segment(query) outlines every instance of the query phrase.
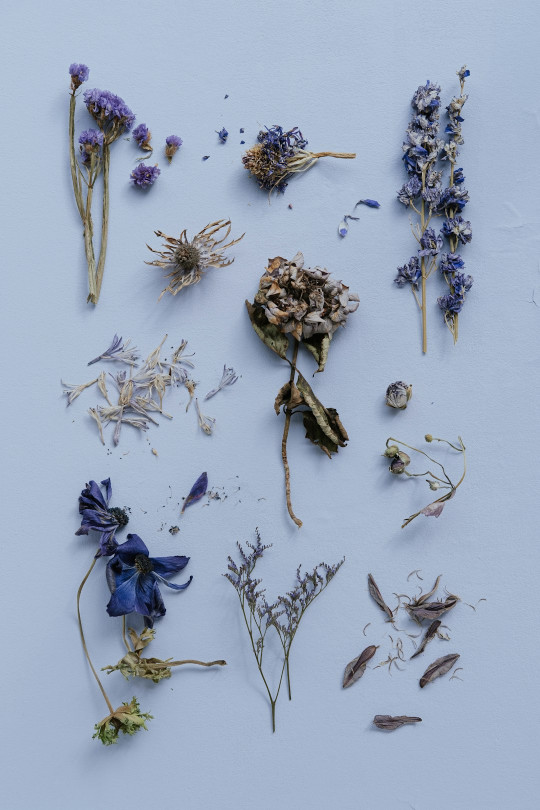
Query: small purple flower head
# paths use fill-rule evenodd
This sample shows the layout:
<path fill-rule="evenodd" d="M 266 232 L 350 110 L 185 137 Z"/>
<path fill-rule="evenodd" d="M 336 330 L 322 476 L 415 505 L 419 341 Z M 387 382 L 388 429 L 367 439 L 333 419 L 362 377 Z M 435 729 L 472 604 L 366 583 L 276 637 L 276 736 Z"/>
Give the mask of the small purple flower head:
<path fill-rule="evenodd" d="M 442 253 L 440 259 L 440 269 L 442 273 L 449 275 L 461 270 L 464 268 L 465 264 L 461 256 L 455 253 Z"/>
<path fill-rule="evenodd" d="M 91 530 L 100 533 L 100 544 L 96 557 L 103 556 L 110 556 L 114 554 L 118 545 L 115 537 L 116 531 L 126 525 L 129 519 L 125 511 L 117 507 L 108 508 L 112 493 L 110 479 L 106 479 L 100 483 L 104 489 L 103 493 L 99 485 L 93 480 L 86 485 L 79 498 L 79 512 L 81 516 L 81 527 L 74 533 L 78 536 L 88 535 Z"/>
<path fill-rule="evenodd" d="M 456 272 L 451 279 L 452 286 L 455 294 L 459 296 L 464 297 L 466 293 L 470 290 L 473 284 L 473 277 L 459 272 Z"/>
<path fill-rule="evenodd" d="M 183 142 L 179 136 L 175 135 L 171 135 L 166 138 L 165 154 L 170 164 L 174 155 L 179 149 Z"/>
<path fill-rule="evenodd" d="M 418 252 L 420 256 L 437 256 L 443 246 L 443 240 L 441 236 L 436 234 L 433 228 L 427 228 L 422 236 L 420 240 L 421 248 Z"/>
<path fill-rule="evenodd" d="M 398 274 L 394 280 L 397 285 L 401 287 L 408 283 L 410 283 L 414 288 L 418 288 L 418 282 L 421 277 L 421 272 L 420 261 L 418 257 L 414 256 L 409 260 L 408 264 L 397 268 Z"/>
<path fill-rule="evenodd" d="M 110 144 L 124 133 L 130 131 L 136 117 L 120 97 L 110 92 L 95 88 L 84 92 L 84 103 L 100 129 L 104 134 L 106 144 Z"/>
<path fill-rule="evenodd" d="M 446 219 L 443 224 L 441 232 L 448 237 L 452 235 L 457 236 L 459 241 L 463 244 L 470 242 L 472 238 L 472 230 L 470 221 L 464 221 L 460 214 L 455 217 Z"/>
<path fill-rule="evenodd" d="M 132 171 L 130 176 L 133 183 L 136 187 L 147 189 L 152 186 L 161 172 L 157 165 L 153 166 L 148 166 L 143 163 L 141 163 Z"/>
<path fill-rule="evenodd" d="M 132 135 L 137 144 L 145 151 L 152 151 L 152 147 L 149 145 L 151 138 L 151 133 L 145 123 L 141 123 L 133 130 Z"/>
<path fill-rule="evenodd" d="M 78 89 L 81 85 L 83 83 L 88 80 L 89 76 L 89 69 L 85 64 L 72 63 L 69 68 L 69 73 L 71 77 L 71 89 L 74 91 Z"/>
<path fill-rule="evenodd" d="M 460 312 L 463 306 L 464 301 L 463 296 L 448 294 L 438 298 L 437 302 L 439 306 L 445 313 L 456 314 Z"/>
<path fill-rule="evenodd" d="M 79 145 L 82 163 L 86 165 L 90 164 L 92 154 L 98 154 L 103 144 L 104 138 L 102 132 L 94 129 L 88 129 L 90 130 L 83 131 L 79 137 Z"/>
<path fill-rule="evenodd" d="M 218 135 L 219 140 L 224 144 L 227 140 L 229 134 L 227 130 L 223 127 L 220 131 L 216 131 Z"/>
<path fill-rule="evenodd" d="M 118 546 L 114 555 L 107 565 L 106 573 L 107 581 L 112 595 L 106 608 L 109 616 L 121 616 L 132 612 L 143 615 L 146 627 L 152 627 L 155 618 L 165 615 L 166 610 L 158 584 L 164 585 L 173 590 L 185 590 L 192 581 L 192 577 L 182 585 L 171 584 L 167 580 L 176 573 L 182 570 L 189 562 L 189 557 L 181 556 L 173 556 L 158 558 L 150 558 L 148 548 L 137 534 L 128 534 L 126 542 Z"/>
<path fill-rule="evenodd" d="M 422 189 L 422 183 L 418 176 L 414 173 L 407 183 L 403 185 L 401 189 L 397 193 L 397 197 L 399 201 L 406 206 L 410 205 L 413 199 L 417 198 Z"/>

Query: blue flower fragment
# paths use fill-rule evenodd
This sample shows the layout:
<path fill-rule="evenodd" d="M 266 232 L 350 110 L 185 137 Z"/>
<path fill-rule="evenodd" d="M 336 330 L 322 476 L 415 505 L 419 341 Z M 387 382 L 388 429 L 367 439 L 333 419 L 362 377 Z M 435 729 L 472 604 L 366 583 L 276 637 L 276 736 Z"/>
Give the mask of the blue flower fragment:
<path fill-rule="evenodd" d="M 166 610 L 159 587 L 159 582 L 174 590 L 185 590 L 190 584 L 193 577 L 181 585 L 171 584 L 167 580 L 187 566 L 190 557 L 176 556 L 151 558 L 145 544 L 137 534 L 128 534 L 126 542 L 118 546 L 114 555 L 107 564 L 106 573 L 107 582 L 112 595 L 106 607 L 107 612 L 111 617 L 121 616 L 131 613 L 138 613 L 144 617 L 145 626 L 152 627 L 155 619 L 165 615 Z"/>
<path fill-rule="evenodd" d="M 345 215 L 343 219 L 340 223 L 338 227 L 338 235 L 343 238 L 347 235 L 349 229 L 348 225 L 348 221 L 351 220 L 358 221 L 359 217 L 354 216 L 352 215 Z M 380 208 L 380 205 L 377 201 L 369 199 L 361 199 L 355 205 L 353 210 L 354 212 L 357 206 L 363 204 L 369 207 L 374 208 Z"/>
<path fill-rule="evenodd" d="M 115 507 L 109 508 L 112 491 L 110 477 L 100 482 L 105 491 L 103 493 L 96 481 L 91 480 L 82 491 L 79 500 L 79 512 L 82 516 L 80 528 L 74 533 L 78 536 L 88 535 L 91 530 L 100 533 L 100 545 L 95 557 L 115 555 L 118 544 L 115 538 L 116 531 L 126 525 L 129 519 L 125 511 Z"/>
<path fill-rule="evenodd" d="M 186 508 L 201 499 L 206 494 L 208 487 L 208 477 L 206 472 L 203 472 L 198 478 L 192 487 L 184 502 L 181 512 L 182 515 Z"/>
<path fill-rule="evenodd" d="M 219 140 L 224 144 L 227 140 L 229 134 L 227 130 L 223 127 L 220 131 L 215 131 L 218 135 Z"/>

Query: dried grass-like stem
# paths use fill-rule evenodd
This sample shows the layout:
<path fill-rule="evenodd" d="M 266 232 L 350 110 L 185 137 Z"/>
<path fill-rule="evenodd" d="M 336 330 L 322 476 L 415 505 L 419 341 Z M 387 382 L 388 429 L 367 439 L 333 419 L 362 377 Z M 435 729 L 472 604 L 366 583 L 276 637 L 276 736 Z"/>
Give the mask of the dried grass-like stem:
<path fill-rule="evenodd" d="M 287 506 L 288 512 L 291 518 L 300 529 L 302 522 L 294 513 L 292 506 L 290 488 L 290 472 L 287 455 L 287 442 L 292 412 L 291 408 L 287 406 L 286 412 L 284 428 L 282 440 L 282 457 L 285 475 L 285 486 Z M 294 345 L 293 356 L 291 364 L 290 386 L 294 383 L 294 379 L 296 371 L 296 364 L 299 347 L 299 341 L 294 338 Z"/>

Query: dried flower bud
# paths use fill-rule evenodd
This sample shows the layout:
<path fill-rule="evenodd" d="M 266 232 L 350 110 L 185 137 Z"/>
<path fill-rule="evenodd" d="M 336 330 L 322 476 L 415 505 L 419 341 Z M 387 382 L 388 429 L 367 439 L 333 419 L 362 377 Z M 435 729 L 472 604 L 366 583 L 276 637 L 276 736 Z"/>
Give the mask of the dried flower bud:
<path fill-rule="evenodd" d="M 406 453 L 403 451 L 399 451 L 397 455 L 400 460 L 404 463 L 405 467 L 409 465 L 411 460 L 410 456 Z"/>
<path fill-rule="evenodd" d="M 386 402 L 387 406 L 397 409 L 405 409 L 409 400 L 412 395 L 412 386 L 402 381 L 397 381 L 388 386 L 386 393 Z"/>
<path fill-rule="evenodd" d="M 390 465 L 389 470 L 392 474 L 400 474 L 404 473 L 405 469 L 405 465 L 403 461 L 397 457 L 392 460 Z"/>
<path fill-rule="evenodd" d="M 430 434 L 426 434 L 425 437 L 425 441 L 429 443 L 431 443 L 433 440 L 433 436 Z"/>
<path fill-rule="evenodd" d="M 386 449 L 384 453 L 384 456 L 391 458 L 392 458 L 398 455 L 399 449 L 396 445 L 391 445 L 386 448 Z"/>

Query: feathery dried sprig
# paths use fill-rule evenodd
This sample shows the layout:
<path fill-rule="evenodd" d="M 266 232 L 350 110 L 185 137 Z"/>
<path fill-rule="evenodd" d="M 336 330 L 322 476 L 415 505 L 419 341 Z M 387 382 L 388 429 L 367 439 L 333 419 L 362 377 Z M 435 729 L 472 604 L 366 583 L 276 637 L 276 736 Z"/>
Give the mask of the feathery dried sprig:
<path fill-rule="evenodd" d="M 232 264 L 234 259 L 228 259 L 223 255 L 224 251 L 241 241 L 245 234 L 224 244 L 231 231 L 231 220 L 219 220 L 209 224 L 190 240 L 187 237 L 187 230 L 183 231 L 178 238 L 171 237 L 160 231 L 155 231 L 156 236 L 165 240 L 162 250 L 157 250 L 147 245 L 150 251 L 156 254 L 161 258 L 145 263 L 166 270 L 166 278 L 170 279 L 168 286 L 161 293 L 158 300 L 167 292 L 176 295 L 186 287 L 199 282 L 207 269 L 211 267 L 218 268 L 224 268 Z M 220 232 L 226 228 L 224 235 Z"/>
<path fill-rule="evenodd" d="M 123 339 L 115 333 L 110 345 L 104 352 L 86 364 L 89 366 L 98 362 L 107 360 L 121 362 L 125 363 L 132 366 L 136 366 L 136 362 L 140 356 L 136 347 L 130 347 L 131 339 L 128 339 L 124 345 Z"/>
<path fill-rule="evenodd" d="M 209 392 L 207 394 L 204 398 L 205 401 L 211 398 L 221 390 L 227 386 L 233 385 L 238 379 L 238 377 L 236 373 L 232 367 L 229 368 L 225 365 L 224 365 L 222 377 L 217 387 Z"/>

